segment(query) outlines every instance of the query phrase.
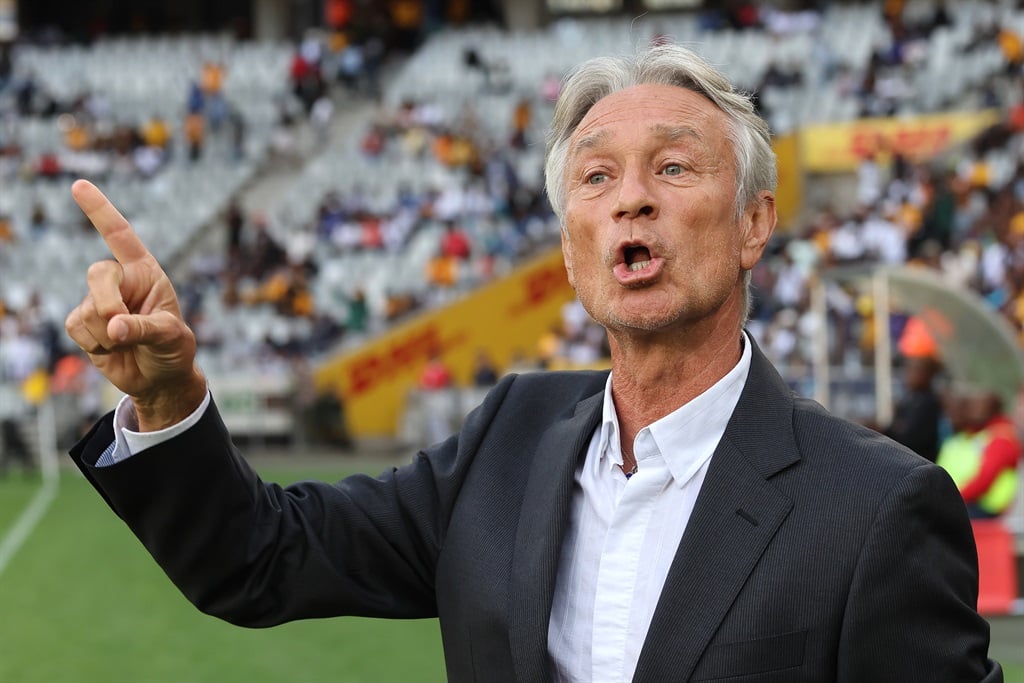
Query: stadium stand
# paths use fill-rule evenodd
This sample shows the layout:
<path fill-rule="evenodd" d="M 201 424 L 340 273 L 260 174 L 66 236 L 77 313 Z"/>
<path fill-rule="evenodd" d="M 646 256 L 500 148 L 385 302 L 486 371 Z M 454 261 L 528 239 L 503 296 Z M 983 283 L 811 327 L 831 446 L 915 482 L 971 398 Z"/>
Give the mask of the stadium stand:
<path fill-rule="evenodd" d="M 81 272 L 102 253 L 67 196 L 67 170 L 84 160 L 64 147 L 70 125 L 93 119 L 137 127 L 156 114 L 168 118 L 173 129 L 168 162 L 151 175 L 111 165 L 109 191 L 160 259 L 173 266 L 203 343 L 203 364 L 225 372 L 272 366 L 287 373 L 289 352 L 325 353 L 387 328 L 401 311 L 442 301 L 514 267 L 522 256 L 557 240 L 557 227 L 538 199 L 545 127 L 558 77 L 581 59 L 655 40 L 674 40 L 694 47 L 756 95 L 776 133 L 783 134 L 817 122 L 995 107 L 1007 117 L 1020 100 L 1020 71 L 999 35 L 1024 31 L 1024 14 L 1008 3 L 953 3 L 941 18 L 931 3 L 909 2 L 898 23 L 884 17 L 879 3 L 832 4 L 820 13 L 763 12 L 758 27 L 720 29 L 706 14 L 654 14 L 638 18 L 563 19 L 535 31 L 507 31 L 490 26 L 438 30 L 419 50 L 387 72 L 379 103 L 336 82 L 330 85 L 335 109 L 363 107 L 353 135 L 329 139 L 292 171 L 292 178 L 260 215 L 244 215 L 242 246 L 251 246 L 259 223 L 284 257 L 262 272 L 234 272 L 230 254 L 216 254 L 227 238 L 210 236 L 224 224 L 225 211 L 255 178 L 282 164 L 277 145 L 287 136 L 281 118 L 307 116 L 292 92 L 295 57 L 318 42 L 315 34 L 302 45 L 246 43 L 218 36 L 108 38 L 87 47 L 17 47 L 13 75 L 0 96 L 4 116 L 0 216 L 5 216 L 12 238 L 0 251 L 0 296 L 12 321 L 39 295 L 40 318 L 53 330 L 79 295 Z M 921 165 L 874 169 L 883 202 L 874 214 L 857 214 L 855 206 L 809 206 L 795 224 L 783 226 L 773 253 L 754 277 L 761 293 L 752 326 L 780 366 L 791 368 L 797 385 L 808 362 L 807 277 L 823 261 L 932 258 L 928 240 L 903 240 L 921 221 L 939 181 Z M 1011 128 L 1003 144 L 956 148 L 945 158 L 958 199 L 956 236 L 936 258 L 967 268 L 984 268 L 980 289 L 1015 320 L 1013 267 L 996 268 L 1013 254 L 1007 220 L 988 233 L 977 225 L 990 198 L 1016 191 L 1020 141 Z M 208 63 L 223 65 L 223 97 L 245 122 L 244 154 L 235 155 L 227 132 L 212 133 L 198 161 L 190 162 L 183 132 L 190 90 Z M 439 297 L 424 276 L 442 238 L 446 218 L 455 220 L 471 239 L 474 259 L 460 274 L 455 290 Z M 836 288 L 829 292 L 841 331 L 834 359 L 861 370 L 868 354 L 859 352 L 866 304 Z M 439 162 L 437 147 L 465 142 L 477 152 L 475 163 Z M 525 100 L 531 113 L 520 144 L 512 144 L 518 106 Z M 350 325 L 354 299 L 366 307 L 364 325 Z M 31 228 L 36 205 L 41 206 L 46 227 Z M 874 250 L 842 251 L 850 244 L 877 244 Z M 510 191 L 509 184 L 525 188 L 525 197 Z M 326 35 L 316 50 L 328 55 Z M 466 142 L 451 132 L 473 132 Z M 975 267 L 966 261 L 977 250 Z"/>

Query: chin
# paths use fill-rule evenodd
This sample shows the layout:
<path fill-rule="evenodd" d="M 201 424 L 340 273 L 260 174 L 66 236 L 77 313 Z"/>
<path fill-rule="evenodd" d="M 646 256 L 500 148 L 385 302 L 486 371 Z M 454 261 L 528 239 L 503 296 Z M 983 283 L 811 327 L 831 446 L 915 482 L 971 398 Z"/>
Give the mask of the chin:
<path fill-rule="evenodd" d="M 656 332 L 670 327 L 680 319 L 680 315 L 654 315 L 647 312 L 640 314 L 633 312 L 633 314 L 619 315 L 611 315 L 601 322 L 607 329 L 625 332 Z"/>

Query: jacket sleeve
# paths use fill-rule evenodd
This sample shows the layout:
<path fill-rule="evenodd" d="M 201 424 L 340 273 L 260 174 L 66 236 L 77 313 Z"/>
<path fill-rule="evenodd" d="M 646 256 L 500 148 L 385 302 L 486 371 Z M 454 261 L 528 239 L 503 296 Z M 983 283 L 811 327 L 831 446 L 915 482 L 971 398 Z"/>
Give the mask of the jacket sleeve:
<path fill-rule="evenodd" d="M 213 403 L 197 425 L 183 434 L 113 466 L 97 468 L 94 462 L 113 439 L 112 414 L 105 417 L 70 453 L 74 461 L 115 512 L 123 519 L 185 596 L 201 610 L 242 626 L 262 627 L 301 618 L 343 615 L 406 618 L 435 616 L 434 572 L 447 524 L 475 450 L 515 377 L 504 379 L 468 418 L 460 434 L 417 455 L 409 465 L 387 471 L 375 478 L 358 474 L 335 483 L 301 482 L 284 488 L 261 480 L 236 449 Z"/>
<path fill-rule="evenodd" d="M 895 483 L 882 501 L 860 554 L 846 606 L 839 649 L 837 681 L 841 683 L 910 681 L 1003 681 L 1000 665 L 988 659 L 989 626 L 976 610 L 978 587 L 977 559 L 970 522 L 955 486 L 943 469 L 922 463 Z"/>

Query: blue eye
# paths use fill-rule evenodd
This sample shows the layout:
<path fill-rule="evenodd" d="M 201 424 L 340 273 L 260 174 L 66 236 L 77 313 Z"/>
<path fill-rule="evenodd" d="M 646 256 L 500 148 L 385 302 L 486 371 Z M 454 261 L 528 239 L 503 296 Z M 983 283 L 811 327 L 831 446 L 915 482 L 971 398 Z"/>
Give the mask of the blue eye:
<path fill-rule="evenodd" d="M 591 175 L 587 178 L 587 182 L 592 185 L 600 184 L 606 179 L 606 175 L 602 173 L 596 173 Z"/>
<path fill-rule="evenodd" d="M 676 176 L 681 175 L 684 171 L 683 167 L 679 164 L 669 164 L 664 168 L 663 173 L 669 176 Z"/>

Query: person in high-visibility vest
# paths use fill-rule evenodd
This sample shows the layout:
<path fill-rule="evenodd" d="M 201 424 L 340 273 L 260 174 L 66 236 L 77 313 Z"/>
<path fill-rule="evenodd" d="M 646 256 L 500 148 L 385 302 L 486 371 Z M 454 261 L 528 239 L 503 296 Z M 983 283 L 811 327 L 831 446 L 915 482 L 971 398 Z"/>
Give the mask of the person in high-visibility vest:
<path fill-rule="evenodd" d="M 1015 424 L 1003 411 L 1003 401 L 997 393 L 986 390 L 966 398 L 965 418 L 969 428 L 944 443 L 938 458 L 938 464 L 947 470 L 963 496 L 969 515 L 974 518 L 993 518 L 1003 514 L 1013 501 L 1019 477 L 1016 469 L 1021 455 L 1021 443 Z"/>

